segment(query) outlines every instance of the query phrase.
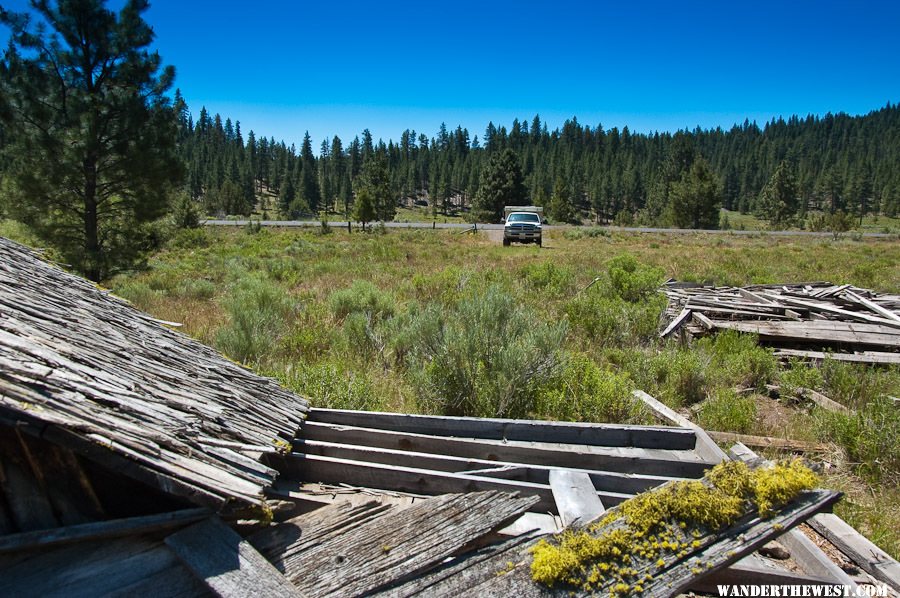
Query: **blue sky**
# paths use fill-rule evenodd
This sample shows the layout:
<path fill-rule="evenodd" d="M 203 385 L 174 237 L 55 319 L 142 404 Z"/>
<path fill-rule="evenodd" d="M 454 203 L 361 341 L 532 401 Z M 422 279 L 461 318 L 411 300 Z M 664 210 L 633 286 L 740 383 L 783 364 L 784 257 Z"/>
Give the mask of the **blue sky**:
<path fill-rule="evenodd" d="M 177 83 L 196 116 L 201 106 L 242 122 L 242 130 L 299 143 L 307 129 L 316 143 L 336 133 L 347 141 L 367 126 L 376 138 L 397 138 L 405 127 L 433 136 L 442 121 L 452 128 L 461 123 L 480 138 L 489 119 L 508 126 L 514 117 L 530 120 L 536 112 L 554 128 L 573 115 L 585 124 L 628 127 L 637 132 L 730 125 L 748 118 L 762 122 L 779 115 L 837 112 L 864 113 L 900 99 L 900 63 L 897 59 L 900 24 L 900 3 L 804 1 L 756 2 L 707 1 L 628 2 L 469 2 L 315 2 L 262 0 L 203 2 L 156 0 L 145 16 L 157 33 L 156 45 L 166 62 L 177 66 Z M 16 10 L 26 3 L 18 0 L 3 5 Z"/>

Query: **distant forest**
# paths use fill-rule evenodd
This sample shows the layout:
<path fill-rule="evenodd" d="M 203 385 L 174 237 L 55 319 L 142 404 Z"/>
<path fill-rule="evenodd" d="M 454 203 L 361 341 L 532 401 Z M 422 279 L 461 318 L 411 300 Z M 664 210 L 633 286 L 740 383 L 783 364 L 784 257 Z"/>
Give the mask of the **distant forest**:
<path fill-rule="evenodd" d="M 857 217 L 870 214 L 900 215 L 900 106 L 891 104 L 860 117 L 843 114 L 772 120 L 761 127 L 748 121 L 728 129 L 695 130 L 672 133 L 634 134 L 630 130 L 583 125 L 574 118 L 553 131 L 537 116 L 530 120 L 514 120 L 509 127 L 490 123 L 481 135 L 442 124 L 434 136 L 406 129 L 396 141 L 375 141 L 367 129 L 349 142 L 336 136 L 314 147 L 308 134 L 299 147 L 241 130 L 240 123 L 201 108 L 196 121 L 179 92 L 174 101 L 179 127 L 179 151 L 186 166 L 187 193 L 208 215 L 246 214 L 262 209 L 269 218 L 310 217 L 323 211 L 352 214 L 355 187 L 366 163 L 374 158 L 386 165 L 393 194 L 402 202 L 429 206 L 435 214 L 466 210 L 472 205 L 491 155 L 509 148 L 518 156 L 529 202 L 545 206 L 556 221 L 691 226 L 682 219 L 672 193 L 698 160 L 705 162 L 714 182 L 715 207 L 763 215 L 765 190 L 779 171 L 790 175 L 791 194 L 796 195 L 795 218 L 801 220 L 810 212 L 841 213 Z M 719 222 L 706 220 L 703 225 L 716 227 Z"/>

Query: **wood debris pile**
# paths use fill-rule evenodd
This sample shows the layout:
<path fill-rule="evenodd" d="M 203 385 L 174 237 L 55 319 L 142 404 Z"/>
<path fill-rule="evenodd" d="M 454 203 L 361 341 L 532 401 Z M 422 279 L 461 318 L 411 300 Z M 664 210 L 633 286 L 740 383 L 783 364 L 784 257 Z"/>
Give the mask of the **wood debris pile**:
<path fill-rule="evenodd" d="M 778 349 L 776 355 L 783 357 L 830 358 L 846 361 L 887 364 L 900 362 L 900 296 L 883 294 L 846 284 L 838 285 L 822 282 L 787 285 L 755 285 L 741 288 L 706 286 L 668 281 L 664 289 L 669 301 L 666 313 L 668 324 L 660 336 L 665 338 L 677 332 L 693 337 L 707 335 L 723 329 L 758 334 L 760 342 Z"/>

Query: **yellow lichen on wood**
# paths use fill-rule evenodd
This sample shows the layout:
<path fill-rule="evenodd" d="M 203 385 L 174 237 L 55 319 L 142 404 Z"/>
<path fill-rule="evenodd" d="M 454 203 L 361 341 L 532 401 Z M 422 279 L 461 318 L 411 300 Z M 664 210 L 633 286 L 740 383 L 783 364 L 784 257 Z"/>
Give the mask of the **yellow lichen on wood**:
<path fill-rule="evenodd" d="M 642 592 L 640 568 L 650 565 L 660 569 L 704 547 L 704 538 L 727 528 L 743 517 L 757 510 L 762 518 L 768 517 L 802 491 L 816 486 L 817 478 L 800 460 L 778 462 L 774 467 L 754 470 L 739 462 L 726 462 L 713 467 L 705 481 L 679 481 L 638 495 L 607 513 L 603 519 L 586 530 L 567 530 L 551 541 L 542 540 L 532 548 L 531 574 L 534 580 L 550 587 L 560 584 L 591 591 L 607 586 L 611 596 L 636 594 Z"/>

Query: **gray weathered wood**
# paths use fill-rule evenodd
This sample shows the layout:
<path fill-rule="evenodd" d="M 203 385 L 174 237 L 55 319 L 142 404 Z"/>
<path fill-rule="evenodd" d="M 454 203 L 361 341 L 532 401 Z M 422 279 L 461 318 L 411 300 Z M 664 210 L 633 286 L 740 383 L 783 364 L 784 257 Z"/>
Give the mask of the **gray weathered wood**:
<path fill-rule="evenodd" d="M 312 440 L 302 440 L 294 443 L 295 452 L 300 453 L 413 468 L 513 479 L 541 484 L 549 484 L 549 472 L 559 466 L 538 465 L 460 457 L 448 455 L 323 442 Z M 662 476 L 568 468 L 587 474 L 597 490 L 633 494 L 655 487 L 673 478 Z"/>
<path fill-rule="evenodd" d="M 798 388 L 797 391 L 803 397 L 813 402 L 817 405 L 829 411 L 840 413 L 847 415 L 853 414 L 852 410 L 843 405 L 812 389 L 804 388 Z"/>
<path fill-rule="evenodd" d="M 555 469 L 550 471 L 549 482 L 559 515 L 565 527 L 576 525 L 587 525 L 604 513 L 605 509 L 588 475 L 568 470 Z"/>
<path fill-rule="evenodd" d="M 201 579 L 217 596 L 240 598 L 248 596 L 302 596 L 295 587 L 273 566 L 246 541 L 217 518 L 209 518 L 166 537 L 165 543 L 194 575 Z"/>
<path fill-rule="evenodd" d="M 604 447 L 550 443 L 442 437 L 312 422 L 306 422 L 303 430 L 304 438 L 319 441 L 425 453 L 443 454 L 459 457 L 527 464 L 558 466 L 562 465 L 575 468 L 678 477 L 700 477 L 709 464 L 693 451 L 620 447 Z"/>
<path fill-rule="evenodd" d="M 778 357 L 796 357 L 820 361 L 827 359 L 832 359 L 836 361 L 841 361 L 859 363 L 882 364 L 900 364 L 900 353 L 882 352 L 846 353 L 813 351 L 790 349 L 777 349 L 774 354 Z"/>
<path fill-rule="evenodd" d="M 828 540 L 859 566 L 877 579 L 892 586 L 896 591 L 900 591 L 900 564 L 836 515 L 827 513 L 812 518 L 808 523 L 811 527 Z"/>
<path fill-rule="evenodd" d="M 355 486 L 412 493 L 422 495 L 432 495 L 493 490 L 520 493 L 524 496 L 533 496 L 539 498 L 533 509 L 539 512 L 555 511 L 555 502 L 549 485 L 490 477 L 386 465 L 313 455 L 294 454 L 284 459 L 283 469 L 287 477 L 328 484 L 348 483 Z M 631 495 L 612 492 L 597 492 L 604 504 L 618 504 Z"/>
<path fill-rule="evenodd" d="M 691 319 L 692 311 L 686 308 L 679 313 L 679 314 L 660 334 L 660 338 L 665 338 L 677 330 L 686 322 Z"/>
<path fill-rule="evenodd" d="M 447 558 L 457 554 L 473 541 L 505 525 L 530 508 L 534 500 L 493 492 L 447 495 L 417 503 L 405 509 L 392 511 L 356 527 L 352 530 L 329 538 L 303 551 L 293 552 L 291 559 L 276 561 L 305 597 L 316 598 L 330 596 L 360 596 L 401 584 L 438 566 Z"/>
<path fill-rule="evenodd" d="M 140 536 L 127 537 L 79 542 L 74 544 L 0 555 L 0 596 L 61 596 L 83 598 L 99 596 L 173 596 L 196 597 L 209 595 L 208 589 L 188 572 L 161 540 Z"/>
<path fill-rule="evenodd" d="M 792 529 L 779 536 L 779 539 L 791 553 L 791 555 L 805 573 L 823 577 L 832 583 L 850 586 L 852 589 L 856 585 L 826 554 L 813 543 L 799 529 Z M 752 465 L 766 462 L 751 450 L 741 443 L 736 443 L 729 451 L 729 457 Z"/>
<path fill-rule="evenodd" d="M 635 390 L 631 393 L 649 407 L 654 414 L 661 418 L 680 426 L 694 431 L 696 438 L 696 445 L 695 450 L 698 455 L 710 462 L 716 463 L 726 459 L 726 455 L 704 429 L 679 414 L 661 402 L 645 392 L 640 390 Z"/>
<path fill-rule="evenodd" d="M 205 444 L 203 438 L 223 439 L 244 446 L 283 446 L 294 437 L 308 407 L 304 400 L 279 387 L 274 381 L 256 375 L 189 337 L 165 328 L 155 320 L 88 281 L 61 270 L 22 246 L 0 237 L 0 391 L 0 419 L 37 428 L 36 437 L 46 440 L 58 429 L 75 436 L 86 444 L 136 464 L 136 468 L 112 468 L 123 475 L 140 474 L 139 480 L 166 492 L 221 505 L 231 500 L 237 508 L 261 504 L 263 490 L 274 481 L 274 473 L 251 463 L 244 454 Z M 53 506 L 63 523 L 76 523 L 83 512 L 73 502 L 59 502 Z M 64 493 L 55 487 L 56 477 L 35 472 L 53 501 Z M 77 451 L 73 443 L 64 445 Z"/>
<path fill-rule="evenodd" d="M 184 526 L 209 516 L 209 510 L 202 508 L 195 508 L 154 515 L 74 525 L 70 526 L 8 535 L 0 537 L 0 553 L 27 550 L 39 547 L 43 549 L 53 546 L 89 540 L 102 539 L 141 534 Z"/>
<path fill-rule="evenodd" d="M 844 291 L 844 295 L 851 298 L 857 302 L 885 318 L 899 322 L 900 322 L 900 314 L 885 308 L 872 301 L 869 300 L 848 290 Z"/>
<path fill-rule="evenodd" d="M 856 586 L 855 582 L 839 567 L 798 528 L 782 535 L 778 539 L 790 553 L 792 559 L 800 566 L 801 570 L 807 574 L 824 579 L 831 583 L 839 585 L 845 585 L 852 588 Z"/>
<path fill-rule="evenodd" d="M 416 434 L 507 441 L 542 442 L 599 446 L 671 449 L 678 450 L 693 448 L 693 437 L 681 430 L 656 426 L 637 426 L 575 422 L 562 422 L 464 417 L 431 416 L 391 413 L 322 409 L 316 408 L 309 412 L 308 421 Z"/>

